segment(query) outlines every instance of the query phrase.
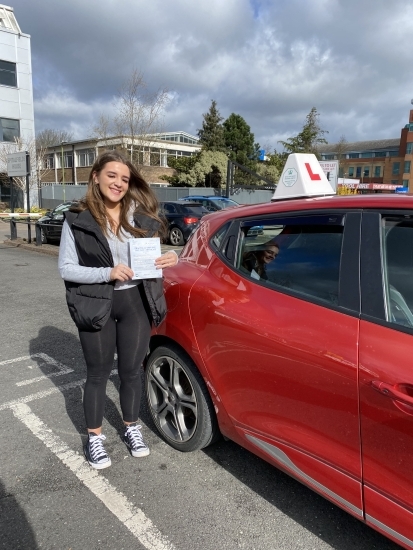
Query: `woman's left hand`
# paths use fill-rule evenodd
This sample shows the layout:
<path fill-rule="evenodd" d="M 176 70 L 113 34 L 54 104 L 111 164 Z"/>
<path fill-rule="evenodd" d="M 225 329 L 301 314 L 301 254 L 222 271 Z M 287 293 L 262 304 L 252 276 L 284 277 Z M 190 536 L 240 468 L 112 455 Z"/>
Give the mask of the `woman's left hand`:
<path fill-rule="evenodd" d="M 155 265 L 157 269 L 166 269 L 164 268 L 175 266 L 178 262 L 178 256 L 175 252 L 171 251 L 169 251 L 160 257 L 155 260 Z"/>

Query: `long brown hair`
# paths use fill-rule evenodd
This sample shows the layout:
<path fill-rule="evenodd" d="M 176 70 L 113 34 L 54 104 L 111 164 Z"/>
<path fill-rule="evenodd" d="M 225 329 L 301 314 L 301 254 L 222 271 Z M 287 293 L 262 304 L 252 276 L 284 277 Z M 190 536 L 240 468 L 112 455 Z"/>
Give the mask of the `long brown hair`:
<path fill-rule="evenodd" d="M 164 222 L 158 215 L 159 206 L 158 201 L 154 193 L 147 183 L 140 174 L 136 167 L 125 157 L 123 153 L 117 150 L 103 152 L 98 156 L 90 171 L 87 190 L 86 194 L 72 210 L 79 212 L 88 209 L 100 227 L 103 233 L 107 236 L 107 226 L 108 218 L 106 209 L 103 198 L 98 185 L 94 184 L 94 173 L 99 174 L 105 165 L 109 162 L 119 162 L 127 166 L 130 172 L 129 187 L 125 195 L 121 200 L 121 210 L 119 220 L 119 224 L 116 229 L 116 235 L 119 237 L 121 229 L 123 229 L 131 234 L 135 237 L 140 237 L 145 236 L 146 231 L 129 224 L 128 215 L 132 207 L 161 223 L 159 234 L 163 237 L 164 229 Z"/>

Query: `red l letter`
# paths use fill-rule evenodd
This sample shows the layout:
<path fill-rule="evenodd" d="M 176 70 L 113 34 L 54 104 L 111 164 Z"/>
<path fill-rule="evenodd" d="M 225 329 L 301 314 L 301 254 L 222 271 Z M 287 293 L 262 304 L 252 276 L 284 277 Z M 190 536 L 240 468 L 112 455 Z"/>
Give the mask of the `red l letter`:
<path fill-rule="evenodd" d="M 314 174 L 311 169 L 311 167 L 309 163 L 305 163 L 305 166 L 309 175 L 311 180 L 313 181 L 317 180 L 321 180 L 321 178 L 319 174 Z"/>

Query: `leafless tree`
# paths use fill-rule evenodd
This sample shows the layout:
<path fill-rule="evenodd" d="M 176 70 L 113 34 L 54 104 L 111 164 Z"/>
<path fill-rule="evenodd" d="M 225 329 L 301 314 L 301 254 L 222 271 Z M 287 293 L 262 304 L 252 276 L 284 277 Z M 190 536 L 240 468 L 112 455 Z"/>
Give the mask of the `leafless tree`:
<path fill-rule="evenodd" d="M 135 68 L 130 76 L 121 87 L 116 102 L 117 114 L 115 118 L 115 127 L 120 135 L 125 134 L 131 139 L 131 149 L 130 153 L 132 162 L 135 158 L 139 164 L 145 163 L 145 150 L 150 146 L 153 139 L 153 134 L 159 133 L 161 129 L 163 117 L 163 112 L 169 99 L 167 88 L 161 88 L 152 93 L 149 89 L 142 72 Z"/>
<path fill-rule="evenodd" d="M 0 171 L 7 174 L 7 158 L 9 154 L 21 151 L 28 151 L 30 158 L 30 166 L 29 191 L 31 195 L 41 187 L 42 179 L 49 173 L 52 168 L 46 163 L 49 148 L 56 145 L 60 145 L 61 143 L 72 139 L 72 134 L 68 132 L 59 130 L 47 129 L 37 134 L 35 138 L 29 139 L 17 138 L 12 142 L 4 142 L 0 144 Z M 26 177 L 13 177 L 13 185 L 22 191 L 25 203 L 27 206 L 26 187 Z M 37 194 L 32 196 L 37 198 Z"/>
<path fill-rule="evenodd" d="M 109 137 L 112 135 L 114 129 L 113 127 L 113 123 L 108 115 L 101 113 L 97 122 L 91 129 L 91 137 L 100 140 L 104 146 L 107 146 Z"/>
<path fill-rule="evenodd" d="M 27 151 L 30 156 L 30 165 L 31 171 L 29 179 L 29 191 L 30 195 L 38 187 L 36 166 L 37 164 L 35 141 L 34 139 L 26 140 L 26 141 L 21 138 L 15 138 L 14 142 L 4 142 L 0 144 L 0 172 L 7 174 L 7 161 L 8 155 L 22 151 Z M 13 179 L 13 185 L 23 193 L 24 200 L 24 204 L 27 205 L 26 182 L 26 176 L 18 177 L 14 176 Z"/>

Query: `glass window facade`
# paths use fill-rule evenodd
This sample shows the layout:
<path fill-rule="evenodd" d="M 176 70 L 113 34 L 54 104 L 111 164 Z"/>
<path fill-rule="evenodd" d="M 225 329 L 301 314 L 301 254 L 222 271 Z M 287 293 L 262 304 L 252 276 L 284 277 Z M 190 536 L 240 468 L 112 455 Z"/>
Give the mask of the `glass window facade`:
<path fill-rule="evenodd" d="M 410 173 L 411 167 L 411 161 L 405 161 L 404 164 L 404 172 L 402 173 Z"/>
<path fill-rule="evenodd" d="M 0 118 L 0 141 L 7 142 L 13 142 L 20 137 L 20 125 L 18 120 L 2 118 Z"/>
<path fill-rule="evenodd" d="M 10 86 L 13 87 L 17 87 L 16 64 L 11 62 L 0 60 L 0 85 Z"/>
<path fill-rule="evenodd" d="M 400 162 L 394 162 L 392 166 L 392 175 L 399 175 L 400 171 Z"/>

